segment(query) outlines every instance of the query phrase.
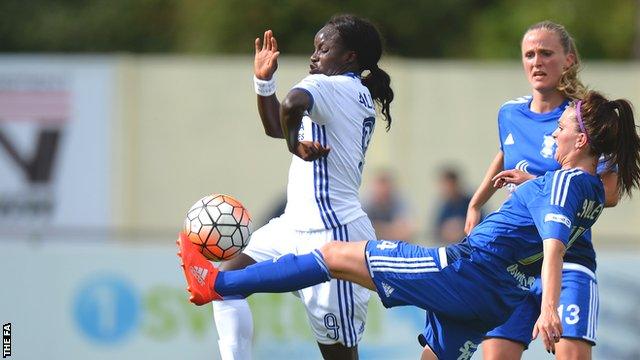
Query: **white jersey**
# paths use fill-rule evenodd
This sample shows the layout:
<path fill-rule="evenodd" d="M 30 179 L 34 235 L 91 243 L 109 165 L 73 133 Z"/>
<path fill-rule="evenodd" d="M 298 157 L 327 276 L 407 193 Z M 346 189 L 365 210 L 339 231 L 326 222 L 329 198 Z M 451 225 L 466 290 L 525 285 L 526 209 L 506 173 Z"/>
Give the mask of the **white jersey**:
<path fill-rule="evenodd" d="M 375 121 L 375 108 L 370 92 L 361 82 L 360 78 L 352 74 L 333 76 L 316 74 L 308 76 L 294 87 L 305 91 L 311 96 L 311 105 L 302 120 L 298 140 L 317 141 L 331 149 L 328 156 L 312 162 L 305 161 L 294 155 L 290 166 L 287 193 L 287 205 L 282 218 L 296 230 L 309 231 L 324 229 L 333 229 L 366 215 L 360 203 L 359 192 L 366 151 L 374 129 Z"/>

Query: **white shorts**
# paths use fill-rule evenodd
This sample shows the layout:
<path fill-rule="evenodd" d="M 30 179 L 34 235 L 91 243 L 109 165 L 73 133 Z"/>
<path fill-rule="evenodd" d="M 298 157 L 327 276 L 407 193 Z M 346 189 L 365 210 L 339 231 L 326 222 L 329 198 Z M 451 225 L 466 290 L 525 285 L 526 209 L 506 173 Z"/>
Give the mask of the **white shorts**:
<path fill-rule="evenodd" d="M 369 290 L 356 284 L 341 280 L 333 280 L 301 290 L 296 293 L 305 305 L 309 321 L 317 342 L 321 344 L 333 344 L 340 343 L 348 347 L 356 346 L 362 337 L 365 327 L 367 306 L 370 295 Z M 306 254 L 333 240 L 347 241 L 368 240 L 375 240 L 375 232 L 369 218 L 364 216 L 346 224 L 334 229 L 307 232 L 294 230 L 282 218 L 274 218 L 266 225 L 254 232 L 248 245 L 242 252 L 258 262 L 268 260 L 290 253 L 297 254 Z"/>

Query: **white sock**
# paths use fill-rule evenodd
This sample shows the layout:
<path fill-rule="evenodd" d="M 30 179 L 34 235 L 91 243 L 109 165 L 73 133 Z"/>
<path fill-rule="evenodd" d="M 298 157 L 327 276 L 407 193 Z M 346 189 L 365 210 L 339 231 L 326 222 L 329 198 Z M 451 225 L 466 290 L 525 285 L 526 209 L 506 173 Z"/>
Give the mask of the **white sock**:
<path fill-rule="evenodd" d="M 253 321 L 251 311 L 246 299 L 239 299 L 237 300 L 213 301 L 214 320 L 217 328 L 219 348 L 222 360 L 252 360 Z"/>

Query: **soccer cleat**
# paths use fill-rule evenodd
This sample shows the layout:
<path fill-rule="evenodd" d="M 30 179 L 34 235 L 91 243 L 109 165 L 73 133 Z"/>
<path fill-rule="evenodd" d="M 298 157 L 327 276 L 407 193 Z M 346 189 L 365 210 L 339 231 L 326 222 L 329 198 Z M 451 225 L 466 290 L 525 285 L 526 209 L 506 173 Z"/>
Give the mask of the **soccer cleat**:
<path fill-rule="evenodd" d="M 187 291 L 191 294 L 189 301 L 197 305 L 203 305 L 214 300 L 222 300 L 222 297 L 214 289 L 215 281 L 219 270 L 205 258 L 199 250 L 197 245 L 192 243 L 184 233 L 180 232 L 178 240 L 176 242 L 178 246 L 178 255 L 181 260 L 181 264 L 187 283 Z"/>

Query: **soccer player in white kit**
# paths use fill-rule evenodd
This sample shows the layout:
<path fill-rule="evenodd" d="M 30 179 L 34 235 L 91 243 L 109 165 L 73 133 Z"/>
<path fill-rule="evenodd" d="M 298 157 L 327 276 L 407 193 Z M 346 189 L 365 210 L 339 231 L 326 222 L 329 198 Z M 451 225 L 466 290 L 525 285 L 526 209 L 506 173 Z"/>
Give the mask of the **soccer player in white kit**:
<path fill-rule="evenodd" d="M 221 264 L 223 270 L 240 269 L 257 262 L 276 258 L 287 253 L 306 254 L 332 240 L 375 239 L 375 232 L 359 201 L 359 190 L 366 152 L 375 126 L 376 103 L 390 128 L 391 120 L 389 106 L 393 98 L 389 75 L 377 66 L 382 53 L 382 43 L 377 29 L 367 21 L 351 15 L 341 15 L 332 17 L 315 36 L 309 75 L 295 85 L 280 104 L 275 95 L 275 74 L 279 53 L 276 40 L 270 30 L 265 32 L 262 44 L 259 38 L 255 41 L 254 79 L 259 112 L 266 135 L 285 139 L 290 152 L 294 154 L 289 171 L 286 210 L 281 217 L 275 218 L 254 233 L 248 247 L 237 257 Z M 361 286 L 341 280 L 332 281 L 298 291 L 299 296 L 306 308 L 310 324 L 324 359 L 358 359 L 357 345 L 364 332 L 369 291 Z M 251 313 L 246 300 L 241 298 L 214 302 L 214 316 L 219 336 L 220 351 L 223 359 L 250 359 L 253 332 Z"/>

